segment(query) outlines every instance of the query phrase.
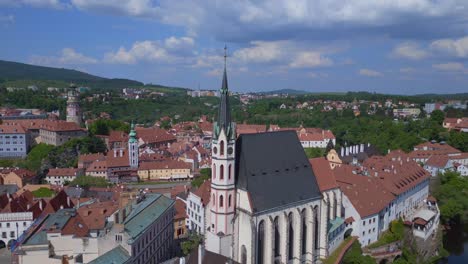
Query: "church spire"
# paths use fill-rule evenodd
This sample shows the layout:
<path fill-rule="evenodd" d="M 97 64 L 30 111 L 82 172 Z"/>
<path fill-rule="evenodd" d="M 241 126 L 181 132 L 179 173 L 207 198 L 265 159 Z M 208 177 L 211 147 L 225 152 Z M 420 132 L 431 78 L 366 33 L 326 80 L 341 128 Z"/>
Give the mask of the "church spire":
<path fill-rule="evenodd" d="M 229 94 L 227 78 L 226 64 L 227 58 L 227 48 L 225 45 L 224 52 L 224 70 L 222 84 L 220 92 L 220 102 L 218 118 L 218 123 L 219 129 L 225 128 L 224 129 L 227 136 L 229 134 L 233 131 L 229 131 L 231 130 L 231 115 L 229 101 Z"/>

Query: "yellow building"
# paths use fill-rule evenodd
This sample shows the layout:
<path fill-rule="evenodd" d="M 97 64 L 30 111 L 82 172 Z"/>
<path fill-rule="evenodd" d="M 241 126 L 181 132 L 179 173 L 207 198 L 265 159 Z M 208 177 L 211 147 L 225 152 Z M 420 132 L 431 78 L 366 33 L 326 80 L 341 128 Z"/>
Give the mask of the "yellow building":
<path fill-rule="evenodd" d="M 191 165 L 182 161 L 174 160 L 163 160 L 165 161 L 144 162 L 140 163 L 138 170 L 138 175 L 141 180 L 149 180 L 147 181 L 156 180 L 169 180 L 188 179 L 193 177 L 191 170 Z"/>

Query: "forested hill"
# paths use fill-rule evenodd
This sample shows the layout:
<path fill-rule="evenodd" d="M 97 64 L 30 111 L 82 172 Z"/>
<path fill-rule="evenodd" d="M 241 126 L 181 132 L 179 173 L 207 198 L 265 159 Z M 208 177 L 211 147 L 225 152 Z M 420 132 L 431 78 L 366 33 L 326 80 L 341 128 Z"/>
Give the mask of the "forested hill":
<path fill-rule="evenodd" d="M 117 89 L 134 86 L 143 86 L 144 84 L 137 81 L 125 79 L 112 79 L 96 76 L 75 70 L 32 65 L 21 63 L 0 60 L 0 83 L 13 86 L 29 85 L 39 83 L 49 83 L 49 85 L 74 82 L 79 85 L 90 86 L 94 88 L 117 88 Z"/>

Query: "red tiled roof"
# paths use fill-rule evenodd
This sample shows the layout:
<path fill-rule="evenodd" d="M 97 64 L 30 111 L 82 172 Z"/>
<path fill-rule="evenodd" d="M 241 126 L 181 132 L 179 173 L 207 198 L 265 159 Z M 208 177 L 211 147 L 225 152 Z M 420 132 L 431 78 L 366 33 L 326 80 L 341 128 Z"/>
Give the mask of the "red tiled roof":
<path fill-rule="evenodd" d="M 56 168 L 54 169 L 49 169 L 49 172 L 48 172 L 46 177 L 52 176 L 61 177 L 73 176 L 77 176 L 79 169 L 73 168 Z"/>
<path fill-rule="evenodd" d="M 427 224 L 427 223 L 428 222 L 423 219 L 418 217 L 419 218 L 417 218 L 413 221 L 414 223 L 419 225 L 424 226 Z"/>
<path fill-rule="evenodd" d="M 26 169 L 14 168 L 3 168 L 5 169 L 0 169 L 0 174 L 7 174 L 11 172 L 15 173 L 17 175 L 23 179 L 30 179 L 36 176 L 37 175 L 33 172 Z"/>
<path fill-rule="evenodd" d="M 184 219 L 188 217 L 186 213 L 186 206 L 185 202 L 179 199 L 176 199 L 175 206 L 176 213 L 174 217 L 174 220 Z"/>
<path fill-rule="evenodd" d="M 449 160 L 448 156 L 446 155 L 433 155 L 426 161 L 426 165 L 433 167 L 442 168 L 444 168 L 447 164 Z"/>
<path fill-rule="evenodd" d="M 203 206 L 207 207 L 205 206 L 210 202 L 211 192 L 211 181 L 209 180 L 207 180 L 203 182 L 198 189 L 194 191 L 194 194 L 199 197 L 200 197 L 203 205 Z"/>
<path fill-rule="evenodd" d="M 105 159 L 105 155 L 102 153 L 94 153 L 92 154 L 83 154 L 79 155 L 79 163 L 81 162 L 85 163 L 89 162 L 93 162 L 99 160 L 103 160 Z"/>
<path fill-rule="evenodd" d="M 4 124 L 0 125 L 0 134 L 25 134 L 26 132 L 24 128 L 20 125 L 11 125 Z"/>
<path fill-rule="evenodd" d="M 62 236 L 63 235 L 72 235 L 76 237 L 87 237 L 89 233 L 89 229 L 82 218 L 79 214 L 77 214 L 72 217 L 69 220 L 63 227 L 61 231 Z"/>
<path fill-rule="evenodd" d="M 89 205 L 84 206 L 80 207 L 77 211 L 89 229 L 93 230 L 102 229 L 106 226 L 106 219 L 118 210 L 118 203 L 111 201 L 107 201 L 105 202 L 96 202 Z"/>
<path fill-rule="evenodd" d="M 66 131 L 82 131 L 85 129 L 83 129 L 77 124 L 73 122 L 68 122 L 61 120 L 44 120 L 40 126 L 40 129 L 57 132 Z"/>
<path fill-rule="evenodd" d="M 111 130 L 109 134 L 109 143 L 118 142 L 128 142 L 128 134 L 122 131 L 117 131 Z"/>
<path fill-rule="evenodd" d="M 378 179 L 372 177 L 355 174 L 353 173 L 354 167 L 352 166 L 343 164 L 333 170 L 336 180 L 344 194 L 347 196 L 361 217 L 369 216 L 378 213 L 386 207 L 395 197 L 392 193 L 385 188 Z"/>
<path fill-rule="evenodd" d="M 107 161 L 105 160 L 101 161 L 95 161 L 92 163 L 90 165 L 86 170 L 86 172 L 94 172 L 107 171 Z"/>
<path fill-rule="evenodd" d="M 145 144 L 149 144 L 162 143 L 176 141 L 176 137 L 173 135 L 167 132 L 166 130 L 154 127 L 152 128 L 147 128 L 137 127 L 136 129 L 137 137 L 141 139 Z"/>
<path fill-rule="evenodd" d="M 309 160 L 310 163 L 321 192 L 332 189 L 337 188 L 338 188 L 333 171 L 332 171 L 328 161 L 325 158 L 321 157 L 320 158 L 316 158 L 312 159 Z"/>
<path fill-rule="evenodd" d="M 347 224 L 355 222 L 355 220 L 352 216 L 350 217 L 349 217 L 345 219 L 345 223 Z"/>

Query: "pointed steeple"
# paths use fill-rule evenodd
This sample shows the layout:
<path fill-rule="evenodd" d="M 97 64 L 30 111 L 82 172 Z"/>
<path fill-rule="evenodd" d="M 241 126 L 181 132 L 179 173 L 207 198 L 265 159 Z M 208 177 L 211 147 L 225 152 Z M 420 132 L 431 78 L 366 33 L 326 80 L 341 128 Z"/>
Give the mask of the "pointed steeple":
<path fill-rule="evenodd" d="M 220 92 L 220 101 L 218 117 L 218 124 L 220 131 L 223 127 L 227 136 L 228 135 L 232 132 L 231 129 L 231 116 L 229 100 L 229 94 L 227 78 L 226 62 L 227 58 L 227 48 L 225 45 L 224 52 L 224 70 L 222 84 Z"/>

